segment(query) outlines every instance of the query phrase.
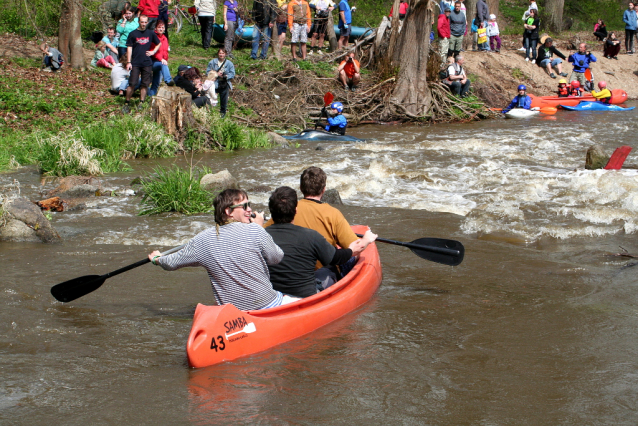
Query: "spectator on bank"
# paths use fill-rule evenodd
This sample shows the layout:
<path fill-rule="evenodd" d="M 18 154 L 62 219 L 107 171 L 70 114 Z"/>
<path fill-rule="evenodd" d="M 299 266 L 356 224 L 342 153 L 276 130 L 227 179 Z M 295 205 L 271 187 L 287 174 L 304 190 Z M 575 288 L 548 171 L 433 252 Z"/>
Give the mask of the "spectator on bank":
<path fill-rule="evenodd" d="M 201 75 L 199 71 L 196 67 L 192 67 L 184 72 L 183 78 L 178 81 L 177 86 L 183 89 L 191 95 L 192 104 L 200 108 L 211 104 L 210 100 L 206 95 L 205 91 L 203 88 L 203 83 Z"/>
<path fill-rule="evenodd" d="M 145 100 L 152 78 L 152 62 L 151 57 L 156 54 L 161 45 L 156 33 L 146 27 L 148 20 L 147 16 L 141 15 L 139 18 L 139 28 L 129 33 L 127 39 L 127 69 L 131 71 L 129 79 L 129 85 L 126 92 L 126 99 L 123 111 L 126 113 L 130 112 L 129 102 L 135 90 L 134 86 L 141 77 L 140 96 L 140 102 L 137 108 L 141 108 Z M 151 45 L 156 46 L 151 50 Z"/>
<path fill-rule="evenodd" d="M 285 41 L 286 35 L 288 29 L 287 24 L 288 19 L 287 14 L 287 2 L 281 0 L 277 0 L 278 5 L 276 22 L 277 30 L 277 37 L 278 37 L 276 41 L 277 45 L 277 51 L 281 52 L 283 45 Z"/>
<path fill-rule="evenodd" d="M 535 0 L 529 0 L 529 5 L 527 10 L 525 11 L 522 19 L 525 23 L 529 17 L 531 13 L 531 10 L 535 9 L 538 13 L 538 7 Z M 522 51 L 526 51 L 525 44 L 525 31 L 524 29 L 523 36 L 522 47 L 518 50 Z"/>
<path fill-rule="evenodd" d="M 539 37 L 539 29 L 540 21 L 538 17 L 538 9 L 531 9 L 530 14 L 524 25 L 525 30 L 524 35 L 524 43 L 526 51 L 526 56 L 525 60 L 529 62 L 530 58 L 533 65 L 536 62 L 537 54 L 537 45 Z"/>
<path fill-rule="evenodd" d="M 168 12 L 169 6 L 169 0 L 160 0 L 160 2 L 158 10 L 158 21 L 161 20 L 165 22 L 166 26 L 165 35 L 168 41 L 169 40 L 170 40 L 168 29 L 169 16 Z"/>
<path fill-rule="evenodd" d="M 57 49 L 50 47 L 46 42 L 41 44 L 39 48 L 43 54 L 43 66 L 42 71 L 47 72 L 54 72 L 59 70 L 64 63 L 64 58 L 62 54 Z"/>
<path fill-rule="evenodd" d="M 500 54 L 501 43 L 500 34 L 498 24 L 496 21 L 496 16 L 493 14 L 490 15 L 490 20 L 487 27 L 487 35 L 489 38 L 490 50 Z"/>
<path fill-rule="evenodd" d="M 119 57 L 126 57 L 127 51 L 127 40 L 130 33 L 138 28 L 139 24 L 138 18 L 134 16 L 137 11 L 137 9 L 129 5 L 125 7 L 122 17 L 118 22 L 116 26 L 116 30 L 119 35 L 118 54 Z"/>
<path fill-rule="evenodd" d="M 292 0 L 288 5 L 288 23 L 291 33 L 291 46 L 292 60 L 297 61 L 297 45 L 300 43 L 301 59 L 305 61 L 307 54 L 307 36 L 310 31 L 311 21 L 310 5 L 304 0 Z"/>
<path fill-rule="evenodd" d="M 454 7 L 454 0 L 441 0 L 439 4 L 439 8 L 440 10 L 439 14 L 441 14 L 445 13 L 446 7 L 450 9 L 450 12 Z"/>
<path fill-rule="evenodd" d="M 215 22 L 216 4 L 215 0 L 195 0 L 194 5 L 197 10 L 198 19 L 200 24 L 200 28 L 202 40 L 202 46 L 204 50 L 207 50 L 210 46 L 213 30 L 213 26 Z"/>
<path fill-rule="evenodd" d="M 169 43 L 165 33 L 166 24 L 162 21 L 157 21 L 155 32 L 161 43 L 161 46 L 157 52 L 152 58 L 153 62 L 152 67 L 152 72 L 153 74 L 151 87 L 149 91 L 149 96 L 154 96 L 158 92 L 160 84 L 162 80 L 169 86 L 175 85 L 171 76 L 168 65 L 169 51 Z M 151 45 L 151 49 L 155 49 L 155 46 Z"/>
<path fill-rule="evenodd" d="M 225 36 L 224 43 L 224 48 L 229 58 L 233 58 L 232 51 L 234 45 L 235 31 L 237 27 L 239 8 L 238 2 L 235 0 L 225 0 L 223 9 L 224 25 Z"/>
<path fill-rule="evenodd" d="M 599 41 L 604 41 L 607 37 L 608 33 L 605 25 L 602 19 L 598 19 L 598 20 L 594 27 L 594 33 L 593 33 Z"/>
<path fill-rule="evenodd" d="M 442 81 L 449 86 L 450 90 L 453 94 L 462 98 L 469 96 L 470 82 L 462 66 L 464 62 L 463 56 L 459 55 L 455 58 L 455 62 L 449 65 L 448 70 L 448 78 Z"/>
<path fill-rule="evenodd" d="M 111 92 L 120 96 L 124 95 L 129 83 L 129 79 L 130 71 L 126 70 L 127 60 L 126 56 L 122 56 L 119 63 L 115 64 L 111 69 Z"/>
<path fill-rule="evenodd" d="M 211 70 L 217 72 L 217 77 L 215 81 L 216 92 L 219 96 L 220 112 L 222 118 L 225 117 L 227 110 L 227 106 L 230 90 L 232 90 L 232 85 L 231 81 L 235 76 L 235 71 L 234 64 L 226 58 L 226 52 L 223 48 L 218 50 L 218 57 L 210 61 L 207 67 L 206 73 L 209 74 Z"/>
<path fill-rule="evenodd" d="M 339 4 L 339 20 L 338 27 L 340 31 L 340 37 L 338 41 L 338 49 L 344 48 L 343 49 L 347 48 L 349 37 L 351 33 L 352 11 L 350 6 L 347 0 L 341 0 Z"/>
<path fill-rule="evenodd" d="M 605 42 L 604 47 L 604 54 L 605 58 L 610 59 L 618 59 L 617 55 L 619 54 L 621 46 L 620 45 L 620 41 L 618 40 L 615 32 L 611 32 L 608 36 Z"/>
<path fill-rule="evenodd" d="M 91 62 L 91 66 L 104 68 L 111 69 L 115 64 L 115 60 L 110 56 L 106 54 L 106 45 L 103 41 L 99 41 L 96 45 L 96 50 L 93 58 Z"/>
<path fill-rule="evenodd" d="M 138 7 L 138 17 L 144 15 L 148 17 L 148 22 L 147 29 L 154 30 L 156 26 L 159 14 L 160 0 L 139 0 Z"/>
<path fill-rule="evenodd" d="M 400 0 L 399 11 L 399 20 L 404 20 L 409 8 L 409 6 L 406 0 Z M 393 16 L 393 5 L 390 11 L 389 16 L 391 19 Z"/>
<path fill-rule="evenodd" d="M 557 78 L 552 69 L 554 68 L 559 75 L 563 77 L 568 75 L 562 71 L 562 62 L 567 59 L 566 56 L 556 49 L 553 45 L 553 41 L 551 38 L 547 37 L 539 50 L 537 65 L 542 68 L 546 69 L 551 78 Z M 558 58 L 552 58 L 555 54 Z"/>
<path fill-rule="evenodd" d="M 451 34 L 450 29 L 450 18 L 451 10 L 446 4 L 446 8 L 443 13 L 439 15 L 437 24 L 437 28 L 439 40 L 439 45 L 441 61 L 445 63 L 446 57 L 451 56 L 451 52 L 449 49 L 449 43 Z"/>
<path fill-rule="evenodd" d="M 253 0 L 252 16 L 254 23 L 252 35 L 252 42 L 251 59 L 258 59 L 260 40 L 262 45 L 260 59 L 266 59 L 269 46 L 271 42 L 272 34 L 272 27 L 274 26 L 277 16 L 277 3 L 273 0 Z"/>
<path fill-rule="evenodd" d="M 596 57 L 588 51 L 586 51 L 586 43 L 580 43 L 578 51 L 569 56 L 568 61 L 573 64 L 573 70 L 569 78 L 569 82 L 578 81 L 582 87 L 586 87 L 587 79 L 584 74 L 587 69 L 590 68 L 590 63 L 597 61 Z"/>
<path fill-rule="evenodd" d="M 472 51 L 477 51 L 478 43 L 478 31 L 480 24 L 480 22 L 478 16 L 476 16 L 472 19 L 470 27 L 470 32 L 472 39 Z"/>
<path fill-rule="evenodd" d="M 466 16 L 461 10 L 461 1 L 455 1 L 454 8 L 450 15 L 450 23 L 451 35 L 449 43 L 450 44 L 449 49 L 453 56 L 457 56 L 463 48 L 463 39 L 466 29 Z"/>
<path fill-rule="evenodd" d="M 324 45 L 324 41 L 327 31 L 328 18 L 335 7 L 335 4 L 330 0 L 310 0 L 310 6 L 315 8 L 315 15 L 312 29 L 311 46 L 311 50 L 308 54 L 317 53 L 321 54 Z"/>
<path fill-rule="evenodd" d="M 119 59 L 118 50 L 119 43 L 119 39 L 117 36 L 113 27 L 109 27 L 107 30 L 107 35 L 103 37 L 102 41 L 106 44 L 106 54 L 112 57 L 116 63 Z"/>
<path fill-rule="evenodd" d="M 478 0 L 476 6 L 477 17 L 482 24 L 482 28 L 487 28 L 487 26 L 489 19 L 489 15 L 490 15 L 488 6 L 485 0 Z M 486 41 L 483 45 L 479 47 L 483 50 L 489 51 L 489 45 Z M 478 28 L 481 28 L 479 25 Z"/>
<path fill-rule="evenodd" d="M 338 68 L 339 80 L 343 85 L 346 91 L 350 90 L 354 93 L 356 90 L 361 78 L 360 71 L 360 65 L 359 61 L 355 59 L 355 52 L 350 52 L 346 58 L 341 62 Z"/>
<path fill-rule="evenodd" d="M 625 48 L 627 54 L 633 54 L 633 40 L 636 33 L 637 27 L 637 21 L 638 17 L 636 12 L 634 3 L 629 1 L 628 8 L 623 15 L 623 22 L 626 24 L 625 29 Z"/>
<path fill-rule="evenodd" d="M 182 64 L 178 67 L 178 71 L 176 75 L 173 77 L 173 81 L 177 87 L 180 83 L 180 80 L 184 78 L 184 73 L 192 66 Z"/>

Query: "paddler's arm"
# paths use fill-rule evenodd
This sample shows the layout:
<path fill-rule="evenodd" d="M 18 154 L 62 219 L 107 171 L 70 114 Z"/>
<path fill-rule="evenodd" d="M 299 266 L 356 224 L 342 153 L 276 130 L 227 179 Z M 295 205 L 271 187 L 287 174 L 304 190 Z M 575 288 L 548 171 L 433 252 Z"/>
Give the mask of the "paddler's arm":
<path fill-rule="evenodd" d="M 353 253 L 353 256 L 358 256 L 361 252 L 365 250 L 369 244 L 375 241 L 378 235 L 373 233 L 368 229 L 362 238 L 357 240 L 350 244 L 349 249 L 351 249 Z"/>
<path fill-rule="evenodd" d="M 180 268 L 189 266 L 194 267 L 200 265 L 193 250 L 192 239 L 184 248 L 177 252 L 163 256 L 162 257 L 160 252 L 156 250 L 149 254 L 148 257 L 154 265 L 159 265 L 165 270 L 175 270 Z"/>

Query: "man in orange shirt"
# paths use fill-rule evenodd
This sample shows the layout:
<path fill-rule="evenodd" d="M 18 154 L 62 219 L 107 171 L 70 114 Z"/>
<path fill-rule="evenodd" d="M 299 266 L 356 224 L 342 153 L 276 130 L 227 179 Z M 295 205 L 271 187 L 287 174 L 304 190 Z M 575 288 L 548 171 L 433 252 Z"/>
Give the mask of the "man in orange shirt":
<path fill-rule="evenodd" d="M 309 4 L 304 0 L 292 0 L 288 5 L 288 24 L 292 35 L 291 42 L 291 49 L 293 62 L 296 62 L 297 58 L 296 56 L 297 44 L 301 42 L 301 48 L 302 60 L 305 60 L 307 55 L 307 37 L 311 27 L 311 14 Z"/>
<path fill-rule="evenodd" d="M 338 68 L 339 78 L 338 76 L 339 81 L 343 84 L 346 91 L 350 89 L 352 92 L 356 91 L 359 82 L 361 78 L 360 71 L 360 64 L 358 60 L 354 59 L 355 53 L 351 52 L 340 64 Z"/>

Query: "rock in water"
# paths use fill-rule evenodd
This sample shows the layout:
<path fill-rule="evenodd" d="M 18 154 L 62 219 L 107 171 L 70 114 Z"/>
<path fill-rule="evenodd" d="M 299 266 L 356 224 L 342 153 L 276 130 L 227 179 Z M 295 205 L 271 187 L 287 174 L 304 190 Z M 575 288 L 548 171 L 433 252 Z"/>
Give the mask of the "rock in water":
<path fill-rule="evenodd" d="M 207 191 L 222 191 L 226 189 L 240 189 L 239 185 L 236 179 L 231 175 L 227 169 L 214 174 L 207 174 L 202 177 L 200 181 L 200 185 Z"/>
<path fill-rule="evenodd" d="M 25 224 L 25 223 L 15 219 L 9 219 L 6 224 L 0 228 L 0 241 L 15 242 L 41 242 L 40 238 L 36 235 L 36 231 Z"/>
<path fill-rule="evenodd" d="M 327 189 L 321 199 L 321 201 L 332 205 L 343 205 L 339 192 L 335 189 Z"/>
<path fill-rule="evenodd" d="M 46 198 L 50 198 L 55 196 L 59 196 L 64 199 L 69 198 L 82 198 L 94 196 L 97 191 L 101 188 L 101 182 L 97 179 L 93 177 L 77 176 L 69 176 L 59 180 L 58 187 L 48 193 Z"/>
<path fill-rule="evenodd" d="M 60 237 L 50 223 L 44 216 L 38 206 L 24 198 L 16 198 L 5 203 L 3 207 L 9 218 L 7 225 L 11 225 L 7 230 L 7 226 L 3 227 L 0 231 L 0 239 L 7 241 L 35 241 L 32 237 L 34 234 L 41 242 L 54 242 L 59 241 Z M 19 221 L 24 225 L 31 229 L 34 233 L 27 233 L 23 226 L 14 223 L 12 222 Z"/>
<path fill-rule="evenodd" d="M 289 141 L 280 135 L 276 133 L 272 132 L 268 132 L 267 135 L 272 145 L 278 146 L 284 148 L 289 148 L 290 146 Z"/>
<path fill-rule="evenodd" d="M 600 169 L 604 168 L 608 161 L 610 157 L 604 153 L 603 148 L 599 145 L 592 145 L 587 151 L 586 158 L 585 169 L 591 170 Z"/>

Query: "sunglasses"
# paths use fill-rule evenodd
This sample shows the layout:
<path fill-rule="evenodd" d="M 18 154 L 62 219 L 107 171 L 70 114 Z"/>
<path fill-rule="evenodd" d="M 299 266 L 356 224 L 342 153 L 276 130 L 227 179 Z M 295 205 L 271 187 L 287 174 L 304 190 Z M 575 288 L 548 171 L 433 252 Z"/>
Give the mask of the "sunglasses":
<path fill-rule="evenodd" d="M 251 202 L 245 202 L 245 203 L 234 205 L 229 206 L 230 209 L 232 209 L 240 207 L 246 210 L 250 207 L 251 207 Z"/>

